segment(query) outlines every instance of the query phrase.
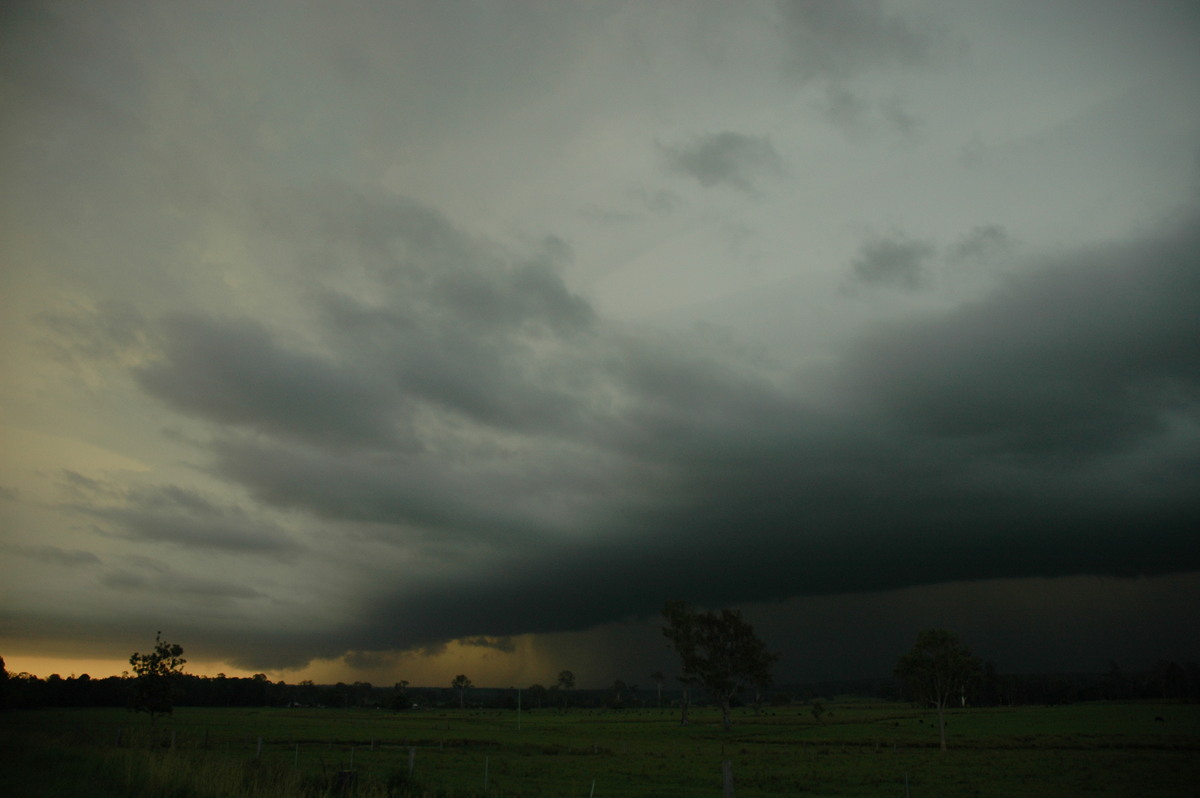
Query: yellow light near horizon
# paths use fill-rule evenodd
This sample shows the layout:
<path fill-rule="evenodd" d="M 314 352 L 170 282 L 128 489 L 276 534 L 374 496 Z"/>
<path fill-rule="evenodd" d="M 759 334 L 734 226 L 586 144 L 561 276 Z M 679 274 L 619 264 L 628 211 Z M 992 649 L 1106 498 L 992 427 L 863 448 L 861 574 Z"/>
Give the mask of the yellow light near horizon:
<path fill-rule="evenodd" d="M 128 660 L 108 659 L 83 659 L 37 656 L 10 656 L 0 653 L 5 663 L 5 670 L 11 675 L 24 672 L 44 679 L 54 673 L 64 678 L 86 674 L 91 678 L 98 679 L 121 675 L 131 670 Z M 201 676 L 214 676 L 221 672 L 230 677 L 252 677 L 253 672 L 231 666 L 221 662 L 193 662 L 189 659 L 184 669 L 186 673 Z"/>

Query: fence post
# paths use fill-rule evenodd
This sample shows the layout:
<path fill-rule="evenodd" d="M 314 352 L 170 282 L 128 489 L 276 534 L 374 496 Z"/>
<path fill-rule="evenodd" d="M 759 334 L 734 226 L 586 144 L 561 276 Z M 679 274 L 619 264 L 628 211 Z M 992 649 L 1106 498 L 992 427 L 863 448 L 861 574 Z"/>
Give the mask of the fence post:
<path fill-rule="evenodd" d="M 734 794 L 733 778 L 732 773 L 732 762 L 729 760 L 725 760 L 722 765 L 723 777 L 723 794 L 724 798 L 733 798 Z"/>
<path fill-rule="evenodd" d="M 410 747 L 409 752 L 408 774 L 410 779 L 413 774 L 415 765 L 415 755 L 416 751 L 415 747 Z"/>

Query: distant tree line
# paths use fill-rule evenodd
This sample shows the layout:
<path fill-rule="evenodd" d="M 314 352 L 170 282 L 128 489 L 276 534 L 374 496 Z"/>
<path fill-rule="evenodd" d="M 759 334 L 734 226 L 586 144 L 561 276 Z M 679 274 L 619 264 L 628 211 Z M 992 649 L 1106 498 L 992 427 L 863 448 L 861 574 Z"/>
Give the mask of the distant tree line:
<path fill-rule="evenodd" d="M 1144 670 L 1124 670 L 1113 663 L 1105 674 L 1000 674 L 993 663 L 983 663 L 981 676 L 966 695 L 970 706 L 1049 705 L 1101 700 L 1154 700 L 1200 702 L 1200 666 L 1161 660 Z M 262 674 L 244 677 L 182 675 L 178 677 L 175 706 L 231 707 L 294 706 L 342 708 L 373 707 L 388 710 L 418 708 L 454 709 L 459 706 L 459 690 L 449 687 L 414 687 L 404 684 L 401 701 L 397 703 L 397 687 L 360 682 L 329 684 L 274 682 Z M 41 678 L 24 672 L 8 673 L 0 660 L 0 707 L 11 709 L 58 707 L 129 707 L 136 679 L 131 675 L 92 678 L 87 674 Z M 812 701 L 847 695 L 896 700 L 911 698 L 898 678 L 832 680 L 781 686 L 762 691 L 761 701 L 770 706 L 805 705 L 796 711 L 808 712 Z M 683 695 L 682 689 L 663 688 L 652 678 L 648 687 L 622 683 L 600 689 L 571 688 L 569 706 L 608 711 L 628 708 L 678 707 Z M 465 709 L 517 709 L 516 688 L 472 687 L 466 694 Z M 523 690 L 522 706 L 525 711 L 560 708 L 566 691 L 557 684 L 548 688 L 536 684 Z M 732 699 L 732 707 L 754 704 L 753 692 Z M 692 699 L 692 707 L 703 705 L 700 700 Z"/>

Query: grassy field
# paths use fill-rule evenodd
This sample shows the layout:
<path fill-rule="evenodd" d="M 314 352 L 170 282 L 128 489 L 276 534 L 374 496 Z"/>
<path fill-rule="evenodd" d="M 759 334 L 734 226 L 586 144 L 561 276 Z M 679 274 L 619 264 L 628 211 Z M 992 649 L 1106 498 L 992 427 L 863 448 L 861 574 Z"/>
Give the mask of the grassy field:
<path fill-rule="evenodd" d="M 355 794 L 362 796 L 721 796 L 723 762 L 730 761 L 737 796 L 1078 796 L 1200 796 L 1200 706 L 1133 703 L 958 710 L 948 717 L 949 753 L 938 751 L 934 715 L 903 705 L 830 701 L 820 724 L 802 707 L 774 709 L 759 717 L 740 709 L 732 733 L 721 732 L 717 713 L 693 710 L 691 726 L 681 727 L 675 714 L 657 711 L 542 710 L 522 713 L 519 730 L 515 711 L 413 711 L 301 709 L 180 709 L 152 730 L 148 718 L 119 710 L 46 710 L 0 715 L 0 795 L 16 798 L 43 796 L 247 797 Z"/>

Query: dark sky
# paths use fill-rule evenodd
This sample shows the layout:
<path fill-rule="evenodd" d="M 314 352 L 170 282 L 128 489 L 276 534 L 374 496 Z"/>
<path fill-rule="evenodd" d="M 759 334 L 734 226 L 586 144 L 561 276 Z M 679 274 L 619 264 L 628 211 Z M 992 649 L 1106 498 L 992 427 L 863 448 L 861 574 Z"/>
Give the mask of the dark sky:
<path fill-rule="evenodd" d="M 441 684 L 464 670 L 479 685 L 546 683 L 567 667 L 588 687 L 675 668 L 656 619 L 666 599 L 742 608 L 782 657 L 781 680 L 884 675 L 922 627 L 950 626 L 1002 670 L 1094 670 L 1200 658 L 1200 312 L 1199 14 L 1191 3 L 763 2 L 737 4 L 339 3 L 8 5 L 0 22 L 0 342 L 0 649 L 10 670 L 113 671 L 157 630 L 185 645 L 195 671 L 264 671 L 276 678 Z"/>

